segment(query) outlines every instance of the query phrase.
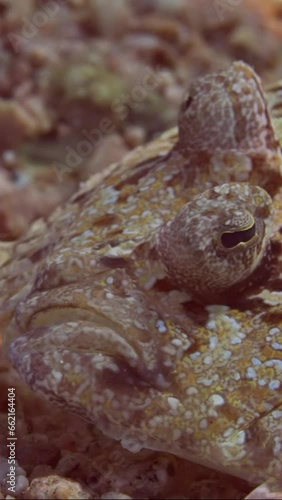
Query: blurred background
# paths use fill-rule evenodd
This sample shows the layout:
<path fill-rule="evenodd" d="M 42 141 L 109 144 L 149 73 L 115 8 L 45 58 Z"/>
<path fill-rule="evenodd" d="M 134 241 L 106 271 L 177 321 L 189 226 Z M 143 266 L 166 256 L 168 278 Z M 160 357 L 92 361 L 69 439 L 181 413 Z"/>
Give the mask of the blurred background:
<path fill-rule="evenodd" d="M 265 83 L 282 79 L 282 0 L 23 0 L 0 0 L 0 239 L 9 241 L 19 237 L 36 217 L 48 215 L 53 208 L 69 197 L 81 181 L 115 161 L 119 161 L 127 151 L 153 138 L 162 131 L 176 124 L 179 105 L 192 79 L 208 72 L 224 69 L 234 60 L 240 59 L 252 65 Z"/>

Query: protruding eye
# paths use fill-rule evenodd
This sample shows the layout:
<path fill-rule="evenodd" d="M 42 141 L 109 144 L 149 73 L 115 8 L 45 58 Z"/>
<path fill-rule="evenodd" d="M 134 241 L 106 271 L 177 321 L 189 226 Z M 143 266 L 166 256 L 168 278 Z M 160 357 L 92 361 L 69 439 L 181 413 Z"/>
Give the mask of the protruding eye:
<path fill-rule="evenodd" d="M 232 248 L 236 246 L 240 243 L 243 242 L 247 242 L 249 241 L 255 236 L 256 232 L 256 224 L 254 223 L 251 227 L 245 230 L 230 232 L 224 232 L 221 236 L 221 241 L 224 247 L 227 248 Z"/>

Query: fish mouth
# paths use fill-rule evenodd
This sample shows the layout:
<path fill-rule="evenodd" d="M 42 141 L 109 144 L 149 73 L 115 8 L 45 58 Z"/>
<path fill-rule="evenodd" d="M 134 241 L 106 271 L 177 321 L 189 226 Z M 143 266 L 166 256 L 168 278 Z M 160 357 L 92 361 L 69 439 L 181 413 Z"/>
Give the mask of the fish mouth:
<path fill-rule="evenodd" d="M 72 351 L 80 350 L 100 352 L 106 355 L 120 357 L 130 359 L 132 365 L 135 366 L 138 359 L 138 354 L 126 339 L 120 329 L 120 325 L 100 313 L 77 307 L 65 306 L 59 306 L 41 310 L 37 312 L 30 318 L 29 329 L 32 332 L 39 332 L 45 330 L 49 327 L 51 332 L 52 327 L 60 325 L 63 331 L 65 326 L 70 325 L 77 329 L 77 334 L 70 347 Z M 92 333 L 87 333 L 87 342 L 85 344 L 81 340 L 84 331 L 90 332 L 91 329 Z"/>

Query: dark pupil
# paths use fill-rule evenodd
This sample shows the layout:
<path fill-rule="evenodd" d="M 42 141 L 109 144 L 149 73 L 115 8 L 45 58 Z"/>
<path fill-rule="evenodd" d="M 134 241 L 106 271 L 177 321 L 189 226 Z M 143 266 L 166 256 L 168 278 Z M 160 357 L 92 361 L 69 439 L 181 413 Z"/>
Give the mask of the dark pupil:
<path fill-rule="evenodd" d="M 223 233 L 221 237 L 221 239 L 222 243 L 225 248 L 230 248 L 234 247 L 240 243 L 241 242 L 246 242 L 253 238 L 256 232 L 256 228 L 255 223 L 252 227 L 246 230 L 241 231 L 237 231 L 230 233 Z"/>
<path fill-rule="evenodd" d="M 184 105 L 185 109 L 185 111 L 191 106 L 192 102 L 192 98 L 190 95 Z"/>

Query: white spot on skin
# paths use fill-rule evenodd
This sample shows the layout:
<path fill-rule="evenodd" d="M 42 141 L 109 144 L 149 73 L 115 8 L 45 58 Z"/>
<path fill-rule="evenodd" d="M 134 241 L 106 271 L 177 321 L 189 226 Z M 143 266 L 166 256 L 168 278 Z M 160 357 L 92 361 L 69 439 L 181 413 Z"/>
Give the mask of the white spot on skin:
<path fill-rule="evenodd" d="M 168 200 L 169 199 L 173 200 L 175 198 L 175 194 L 173 188 L 169 186 L 168 188 L 167 186 L 167 190 L 166 194 Z"/>
<path fill-rule="evenodd" d="M 180 404 L 180 401 L 176 398 L 172 397 L 168 397 L 167 400 L 168 403 L 170 407 L 174 414 L 177 414 L 177 411 Z"/>
<path fill-rule="evenodd" d="M 93 237 L 94 234 L 92 230 L 85 230 L 81 235 L 82 239 L 87 239 L 89 236 L 90 238 Z"/>
<path fill-rule="evenodd" d="M 143 284 L 145 290 L 149 290 L 152 289 L 155 284 L 157 280 L 157 277 L 153 275 L 148 279 L 148 281 L 144 283 L 144 286 Z"/>
<path fill-rule="evenodd" d="M 225 402 L 224 398 L 219 394 L 213 394 L 208 398 L 208 402 L 215 406 L 222 406 Z"/>
<path fill-rule="evenodd" d="M 138 236 L 138 233 L 136 228 L 135 227 L 131 228 L 129 227 L 125 227 L 127 228 L 123 229 L 123 234 L 125 235 L 134 236 Z"/>
<path fill-rule="evenodd" d="M 104 187 L 102 194 L 101 192 L 103 199 L 103 204 L 105 205 L 114 203 L 118 200 L 119 196 L 119 191 L 115 190 L 112 186 L 106 186 L 108 187 Z"/>
<path fill-rule="evenodd" d="M 169 345 L 166 345 L 162 347 L 162 351 L 172 356 L 175 356 L 176 354 L 176 350 L 174 346 L 167 344 Z M 169 361 L 168 359 L 167 361 Z M 168 364 L 167 366 L 169 366 Z"/>
<path fill-rule="evenodd" d="M 255 379 L 257 378 L 257 374 L 254 368 L 250 367 L 249 366 L 246 372 L 246 377 L 249 379 Z"/>
<path fill-rule="evenodd" d="M 216 336 L 214 336 L 210 338 L 210 349 L 212 349 L 212 350 L 216 348 L 218 344 L 218 337 Z"/>
<path fill-rule="evenodd" d="M 282 417 L 282 410 L 274 410 L 271 414 L 273 418 L 280 420 Z"/>
<path fill-rule="evenodd" d="M 156 178 L 152 176 L 150 177 L 148 177 L 145 184 L 146 185 L 148 186 L 155 183 L 156 182 Z"/>
<path fill-rule="evenodd" d="M 163 423 L 163 418 L 161 416 L 157 415 L 155 416 L 149 420 L 148 425 L 150 427 L 154 428 Z"/>
<path fill-rule="evenodd" d="M 166 326 L 163 320 L 158 320 L 157 323 L 157 328 L 160 334 L 161 333 L 165 333 L 167 330 Z"/>
<path fill-rule="evenodd" d="M 208 425 L 208 423 L 207 419 L 202 419 L 199 423 L 199 428 L 203 430 L 207 429 Z"/>
<path fill-rule="evenodd" d="M 241 328 L 240 322 L 239 324 L 234 318 L 224 315 L 223 314 L 224 319 L 229 323 L 232 328 L 232 330 L 239 331 Z"/>
<path fill-rule="evenodd" d="M 173 175 L 172 174 L 169 174 L 165 175 L 163 179 L 165 181 L 163 182 L 167 182 L 170 181 L 173 177 Z"/>
<path fill-rule="evenodd" d="M 262 365 L 262 364 L 261 360 L 257 359 L 259 358 L 253 357 L 252 359 L 252 363 L 256 366 Z"/>
<path fill-rule="evenodd" d="M 103 254 L 103 256 L 110 257 L 125 257 L 131 254 L 132 250 L 132 243 L 129 241 L 119 245 L 120 246 L 112 247 L 108 246 Z"/>
<path fill-rule="evenodd" d="M 275 436 L 274 439 L 275 444 L 273 450 L 275 456 L 279 458 L 281 454 L 282 449 L 282 445 L 281 438 L 279 436 Z"/>
<path fill-rule="evenodd" d="M 245 423 L 245 418 L 242 416 L 240 416 L 237 420 L 237 425 L 240 426 L 244 425 Z"/>
<path fill-rule="evenodd" d="M 123 447 L 124 448 L 132 452 L 133 453 L 137 453 L 143 448 L 143 444 L 136 439 L 132 438 L 126 438 L 122 440 L 121 439 L 121 444 Z"/>
<path fill-rule="evenodd" d="M 186 394 L 192 396 L 190 395 L 194 395 L 198 394 L 198 390 L 197 388 L 192 386 L 193 387 L 188 387 L 186 390 Z"/>
<path fill-rule="evenodd" d="M 234 93 L 236 93 L 240 94 L 242 90 L 241 85 L 239 82 L 238 83 L 234 83 L 232 86 L 232 91 L 233 89 Z"/>
<path fill-rule="evenodd" d="M 213 408 L 209 408 L 207 412 L 207 414 L 209 417 L 216 418 L 218 417 L 218 412 L 215 412 L 217 411 Z"/>
<path fill-rule="evenodd" d="M 62 382 L 61 381 L 63 377 L 62 373 L 58 371 L 53 369 L 52 371 L 52 375 L 53 377 L 56 381 L 56 383 Z"/>
<path fill-rule="evenodd" d="M 274 342 L 270 345 L 272 345 L 273 349 L 278 350 L 282 350 L 282 344 L 278 342 Z"/>
<path fill-rule="evenodd" d="M 205 386 L 205 387 L 209 387 L 213 384 L 213 380 L 211 379 L 201 377 L 197 379 L 197 382 Z"/>
<path fill-rule="evenodd" d="M 95 215 L 99 213 L 99 211 L 95 208 L 92 207 L 87 211 L 88 215 Z"/>
<path fill-rule="evenodd" d="M 182 341 L 179 339 L 174 339 L 170 342 L 175 346 L 178 347 L 182 347 L 183 345 Z"/>
<path fill-rule="evenodd" d="M 203 363 L 207 365 L 211 365 L 213 363 L 213 359 L 212 356 L 208 355 L 203 359 Z"/>
<path fill-rule="evenodd" d="M 190 358 L 193 359 L 197 359 L 200 355 L 201 353 L 198 351 L 195 352 L 191 354 L 190 353 Z"/>
<path fill-rule="evenodd" d="M 119 368 L 116 364 L 112 362 L 113 363 L 108 363 L 107 368 L 109 370 L 110 370 L 115 373 L 120 373 L 120 369 Z"/>
<path fill-rule="evenodd" d="M 229 342 L 233 345 L 239 344 L 243 342 L 242 341 L 239 336 L 234 336 L 231 338 L 231 342 Z"/>
<path fill-rule="evenodd" d="M 228 438 L 232 433 L 233 435 L 234 430 L 235 429 L 231 427 L 231 428 L 226 429 L 224 433 L 223 432 L 223 437 L 226 438 Z"/>
<path fill-rule="evenodd" d="M 216 322 L 213 320 L 211 320 L 206 323 L 206 328 L 209 330 L 215 330 L 216 328 Z"/>
<path fill-rule="evenodd" d="M 245 431 L 241 431 L 237 434 L 236 439 L 236 443 L 239 444 L 244 444 L 246 439 L 246 436 Z"/>
<path fill-rule="evenodd" d="M 264 297 L 264 292 L 261 292 L 259 295 L 258 293 L 258 297 L 261 297 L 264 301 L 265 304 L 272 306 L 280 305 L 281 304 L 282 292 L 281 292 L 276 291 L 272 293 L 271 298 L 268 296 Z"/>
<path fill-rule="evenodd" d="M 275 334 L 280 333 L 280 329 L 278 327 L 274 327 L 270 329 L 268 333 L 270 334 L 268 335 L 277 335 Z"/>
<path fill-rule="evenodd" d="M 265 364 L 266 367 L 277 367 L 277 369 L 282 370 L 282 360 L 278 359 L 272 359 L 265 362 Z"/>
<path fill-rule="evenodd" d="M 279 380 L 273 380 L 269 382 L 268 387 L 272 390 L 274 390 L 279 389 L 280 385 L 281 385 Z"/>

